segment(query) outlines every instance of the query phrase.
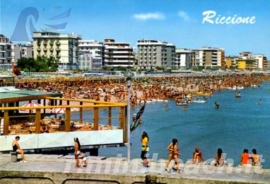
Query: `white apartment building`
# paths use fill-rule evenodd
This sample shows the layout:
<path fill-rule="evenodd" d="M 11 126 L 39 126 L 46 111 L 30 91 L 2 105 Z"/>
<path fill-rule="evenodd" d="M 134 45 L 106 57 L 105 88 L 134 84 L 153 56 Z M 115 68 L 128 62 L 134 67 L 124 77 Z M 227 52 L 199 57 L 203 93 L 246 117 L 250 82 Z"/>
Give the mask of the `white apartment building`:
<path fill-rule="evenodd" d="M 83 70 L 99 69 L 102 68 L 104 59 L 104 44 L 95 40 L 79 40 L 79 68 Z"/>
<path fill-rule="evenodd" d="M 267 68 L 267 57 L 264 55 L 260 54 L 256 54 L 251 57 L 256 61 L 256 65 L 257 67 L 255 68 L 260 69 L 262 70 Z"/>
<path fill-rule="evenodd" d="M 9 38 L 5 37 L 4 35 L 0 34 L 0 69 L 7 70 L 7 69 L 11 69 L 11 65 L 13 61 L 14 63 L 14 54 L 13 45 Z"/>
<path fill-rule="evenodd" d="M 173 64 L 173 66 L 177 69 L 189 69 L 193 66 L 195 66 L 195 51 L 189 50 L 190 49 L 185 49 L 179 48 L 181 49 L 176 49 L 175 54 L 175 60 Z"/>
<path fill-rule="evenodd" d="M 115 42 L 115 40 L 113 39 L 105 39 L 104 42 L 104 66 L 113 67 L 119 67 L 117 66 L 126 67 L 133 67 L 135 58 L 133 51 L 133 47 L 130 46 L 130 44 L 122 42 Z"/>
<path fill-rule="evenodd" d="M 32 58 L 33 56 L 33 45 L 31 44 L 25 45 L 21 44 L 18 44 L 14 45 L 14 59 L 16 63 L 19 60 L 17 59 L 24 58 Z"/>
<path fill-rule="evenodd" d="M 77 69 L 78 67 L 78 42 L 81 38 L 80 36 L 73 33 L 71 34 L 67 34 L 48 32 L 34 32 L 33 35 L 33 42 L 34 58 L 37 58 L 39 56 L 52 57 L 50 56 L 54 57 L 59 60 L 59 64 L 58 69 L 61 70 L 68 70 Z"/>
<path fill-rule="evenodd" d="M 252 59 L 252 53 L 250 52 L 243 52 L 239 53 L 239 58 L 242 59 L 246 59 L 244 60 L 251 59 Z"/>
<path fill-rule="evenodd" d="M 92 56 L 90 52 L 79 51 L 78 64 L 78 69 L 83 70 L 91 70 L 92 68 Z"/>
<path fill-rule="evenodd" d="M 195 52 L 195 66 L 203 66 L 203 50 L 201 50 L 195 49 L 197 50 L 193 50 L 191 51 Z"/>
<path fill-rule="evenodd" d="M 157 67 L 162 67 L 165 69 L 169 69 L 173 66 L 175 58 L 175 45 L 165 42 L 154 40 L 139 40 L 137 41 L 138 55 L 138 67 L 142 69 L 154 69 Z"/>

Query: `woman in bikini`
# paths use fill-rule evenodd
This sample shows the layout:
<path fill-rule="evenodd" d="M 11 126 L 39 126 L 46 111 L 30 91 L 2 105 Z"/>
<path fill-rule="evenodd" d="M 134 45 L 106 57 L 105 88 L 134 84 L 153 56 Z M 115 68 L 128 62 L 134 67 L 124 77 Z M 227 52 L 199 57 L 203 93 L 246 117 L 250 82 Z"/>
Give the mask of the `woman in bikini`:
<path fill-rule="evenodd" d="M 224 163 L 224 155 L 221 148 L 218 148 L 215 158 L 215 166 L 218 167 L 223 165 Z"/>
<path fill-rule="evenodd" d="M 199 148 L 200 147 L 196 147 L 194 152 L 193 155 L 193 164 L 197 164 L 203 161 L 202 153 Z"/>
<path fill-rule="evenodd" d="M 167 161 L 165 169 L 166 171 L 171 172 L 171 168 L 170 170 L 169 165 L 172 159 L 173 160 L 175 161 L 175 165 L 174 168 L 176 168 L 177 172 L 180 172 L 179 160 L 178 158 L 181 154 L 180 155 L 178 145 L 178 141 L 177 139 L 173 139 L 171 143 L 169 144 L 167 148 L 169 151 L 168 161 Z"/>

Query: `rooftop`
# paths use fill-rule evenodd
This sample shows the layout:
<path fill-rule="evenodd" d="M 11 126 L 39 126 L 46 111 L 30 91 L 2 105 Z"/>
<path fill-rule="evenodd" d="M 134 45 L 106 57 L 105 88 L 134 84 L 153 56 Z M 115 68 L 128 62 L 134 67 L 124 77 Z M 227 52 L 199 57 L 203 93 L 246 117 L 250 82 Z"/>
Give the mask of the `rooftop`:
<path fill-rule="evenodd" d="M 15 87 L 11 86 L 4 86 L 0 87 L 0 103 L 18 102 L 21 101 L 31 100 L 38 99 L 42 99 L 46 97 L 51 97 L 60 96 L 60 94 L 48 92 L 35 91 L 25 90 L 16 89 Z"/>

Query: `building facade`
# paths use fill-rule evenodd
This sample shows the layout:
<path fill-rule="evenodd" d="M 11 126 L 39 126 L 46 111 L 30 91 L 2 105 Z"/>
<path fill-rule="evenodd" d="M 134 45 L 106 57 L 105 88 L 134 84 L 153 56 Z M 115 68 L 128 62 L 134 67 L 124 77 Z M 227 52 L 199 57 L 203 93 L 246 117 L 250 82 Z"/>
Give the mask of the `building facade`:
<path fill-rule="evenodd" d="M 105 39 L 104 42 L 104 66 L 109 67 L 120 67 L 118 66 L 125 67 L 134 67 L 135 56 L 134 55 L 133 51 L 133 47 L 130 46 L 130 44 L 121 42 L 115 42 L 115 40 L 113 39 Z"/>
<path fill-rule="evenodd" d="M 239 52 L 239 57 L 237 61 L 237 65 L 239 69 L 256 70 L 266 70 L 268 68 L 267 57 L 265 55 L 261 54 L 252 54 L 252 52 L 241 52 L 240 54 Z M 246 64 L 243 64 L 244 63 Z"/>
<path fill-rule="evenodd" d="M 96 69 L 100 69 L 103 67 L 104 63 L 104 44 L 95 40 L 80 40 L 79 43 L 79 69 L 86 70 Z"/>
<path fill-rule="evenodd" d="M 257 55 L 253 55 L 253 59 L 257 60 L 256 61 L 257 69 L 261 70 L 265 70 L 267 67 L 267 57 L 261 54 L 255 54 Z"/>
<path fill-rule="evenodd" d="M 236 68 L 237 64 L 237 61 L 238 57 L 236 56 L 229 56 L 225 58 L 225 68 L 230 69 Z"/>
<path fill-rule="evenodd" d="M 195 66 L 198 66 L 196 67 L 200 66 L 204 66 L 203 61 L 203 50 L 197 49 L 191 51 L 195 52 Z"/>
<path fill-rule="evenodd" d="M 74 34 L 51 33 L 53 32 L 34 32 L 33 35 L 33 42 L 34 58 L 37 58 L 39 56 L 51 57 L 55 57 L 59 62 L 59 67 L 58 65 L 59 70 L 68 70 L 77 69 L 78 67 L 78 43 L 81 38 L 81 37 L 73 33 Z"/>
<path fill-rule="evenodd" d="M 175 45 L 165 42 L 163 42 L 155 40 L 139 40 L 137 41 L 138 59 L 138 67 L 141 69 L 154 69 L 157 67 L 162 67 L 165 69 L 169 69 L 174 65 L 175 61 Z"/>
<path fill-rule="evenodd" d="M 14 52 L 13 45 L 9 38 L 5 37 L 4 35 L 0 34 L 0 69 L 7 70 L 7 69 L 11 69 L 12 62 L 14 62 Z"/>
<path fill-rule="evenodd" d="M 244 70 L 253 70 L 257 69 L 257 64 L 255 59 L 240 59 L 240 58 L 236 60 L 237 64 L 237 69 Z"/>
<path fill-rule="evenodd" d="M 242 59 L 246 59 L 244 60 L 248 59 L 252 59 L 252 53 L 250 52 L 243 52 L 239 53 L 239 58 Z"/>
<path fill-rule="evenodd" d="M 223 49 L 210 47 L 204 47 L 201 49 L 203 52 L 203 66 L 208 67 L 225 67 L 226 64 L 225 59 L 225 53 Z"/>
<path fill-rule="evenodd" d="M 175 54 L 175 60 L 173 66 L 174 67 L 177 69 L 190 69 L 191 67 L 195 66 L 195 51 L 194 51 L 187 49 L 176 49 Z"/>
<path fill-rule="evenodd" d="M 21 44 L 17 44 L 13 46 L 14 50 L 14 59 L 16 63 L 19 60 L 17 59 L 24 58 L 32 58 L 33 56 L 33 45 L 31 44 L 25 45 Z"/>

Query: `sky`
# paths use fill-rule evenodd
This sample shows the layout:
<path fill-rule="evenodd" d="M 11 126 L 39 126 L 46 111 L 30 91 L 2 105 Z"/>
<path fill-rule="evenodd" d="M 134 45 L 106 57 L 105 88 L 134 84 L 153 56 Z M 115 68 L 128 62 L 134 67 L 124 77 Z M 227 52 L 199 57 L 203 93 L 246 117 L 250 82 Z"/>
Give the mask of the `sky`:
<path fill-rule="evenodd" d="M 221 48 L 225 50 L 225 55 L 239 55 L 240 52 L 249 51 L 255 54 L 263 54 L 270 58 L 270 0 L 56 0 L 0 0 L 0 33 L 11 39 L 15 43 L 31 40 L 31 31 L 47 31 L 63 33 L 75 33 L 81 36 L 83 40 L 92 40 L 103 41 L 107 38 L 115 39 L 116 42 L 126 42 L 136 47 L 137 40 L 146 39 L 165 41 L 174 44 L 178 48 L 183 48 L 198 49 L 205 46 Z M 232 17 L 234 17 L 240 22 L 233 24 Z M 214 21 L 218 18 L 223 21 Z M 241 23 L 240 19 L 246 19 Z"/>

